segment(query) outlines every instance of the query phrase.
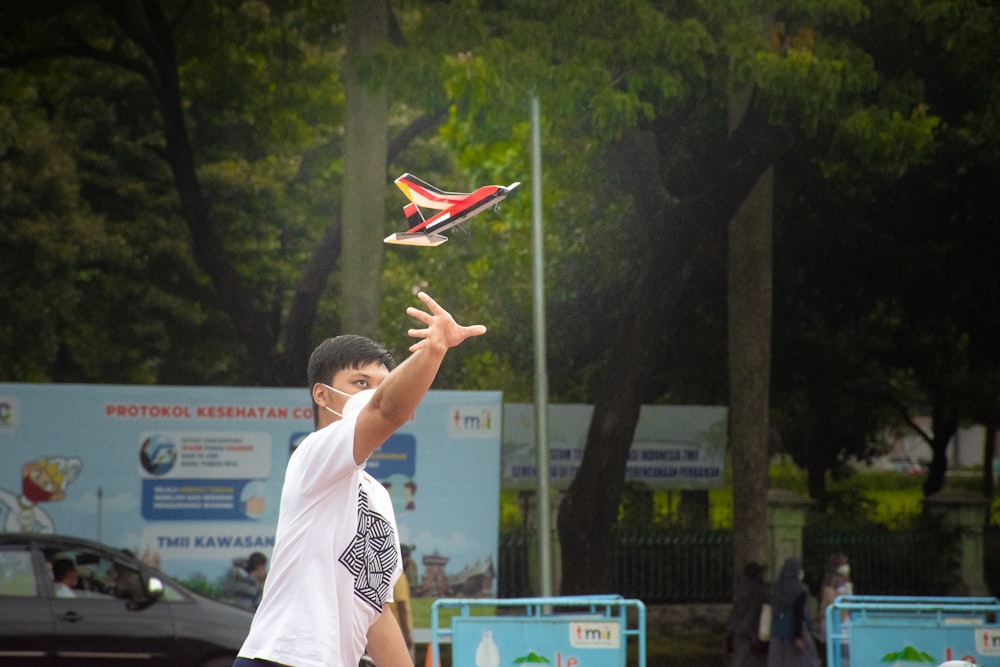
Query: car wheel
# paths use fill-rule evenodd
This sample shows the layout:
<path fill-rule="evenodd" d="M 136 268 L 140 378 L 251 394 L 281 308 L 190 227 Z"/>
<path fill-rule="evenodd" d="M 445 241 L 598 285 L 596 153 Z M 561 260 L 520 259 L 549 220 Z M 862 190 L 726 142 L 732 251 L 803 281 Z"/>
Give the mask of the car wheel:
<path fill-rule="evenodd" d="M 235 656 L 231 657 L 216 657 L 200 663 L 198 667 L 231 667 L 235 659 Z"/>

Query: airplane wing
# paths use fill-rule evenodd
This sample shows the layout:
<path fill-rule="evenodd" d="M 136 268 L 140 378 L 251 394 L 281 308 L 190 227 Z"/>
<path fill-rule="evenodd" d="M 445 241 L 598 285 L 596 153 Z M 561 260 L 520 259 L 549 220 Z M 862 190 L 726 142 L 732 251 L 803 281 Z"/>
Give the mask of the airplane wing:
<path fill-rule="evenodd" d="M 457 193 L 444 191 L 408 173 L 405 173 L 393 181 L 411 201 L 420 207 L 438 209 L 444 209 L 470 196 L 471 193 Z"/>
<path fill-rule="evenodd" d="M 471 193 L 452 193 L 443 191 L 409 174 L 405 174 L 396 180 L 396 184 L 411 199 L 411 203 L 404 207 L 404 213 L 410 226 L 406 232 L 392 234 L 384 239 L 385 243 L 408 245 L 437 246 L 447 241 L 447 237 L 440 233 L 465 221 L 492 206 L 496 206 L 521 184 L 517 182 L 505 187 L 493 185 L 481 187 Z M 434 203 L 426 207 L 444 209 L 429 219 L 424 218 L 418 207 L 424 201 L 430 201 Z"/>
<path fill-rule="evenodd" d="M 447 236 L 437 234 L 419 233 L 394 233 L 383 240 L 388 244 L 420 246 L 437 246 L 442 244 L 449 240 Z"/>

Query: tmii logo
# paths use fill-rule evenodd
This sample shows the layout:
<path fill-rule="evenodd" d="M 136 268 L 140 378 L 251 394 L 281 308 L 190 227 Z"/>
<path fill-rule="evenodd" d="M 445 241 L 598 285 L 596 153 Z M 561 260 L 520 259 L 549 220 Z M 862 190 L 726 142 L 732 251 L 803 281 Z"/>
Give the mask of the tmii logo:
<path fill-rule="evenodd" d="M 620 623 L 611 621 L 598 621 L 588 622 L 580 622 L 570 623 L 569 630 L 569 644 L 575 648 L 619 648 L 621 644 Z"/>
<path fill-rule="evenodd" d="M 992 656 L 1000 655 L 1000 628 L 992 627 L 994 628 L 984 628 L 976 631 L 977 645 L 977 650 L 980 654 Z"/>
<path fill-rule="evenodd" d="M 451 435 L 465 437 L 485 437 L 493 434 L 498 426 L 495 419 L 496 411 L 492 406 L 455 406 L 449 412 L 449 431 Z"/>

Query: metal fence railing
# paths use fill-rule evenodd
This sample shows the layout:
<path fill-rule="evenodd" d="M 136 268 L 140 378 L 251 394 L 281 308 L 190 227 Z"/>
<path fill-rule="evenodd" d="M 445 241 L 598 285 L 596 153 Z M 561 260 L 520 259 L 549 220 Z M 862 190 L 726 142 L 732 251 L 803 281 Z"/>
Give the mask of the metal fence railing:
<path fill-rule="evenodd" d="M 731 599 L 732 577 L 732 546 L 731 531 L 725 530 L 674 529 L 663 530 L 626 529 L 618 531 L 616 542 L 615 571 L 616 591 L 628 598 L 678 603 L 726 601 Z"/>
<path fill-rule="evenodd" d="M 501 532 L 499 539 L 497 574 L 497 587 L 498 597 L 507 598 L 530 597 L 533 593 L 531 570 L 529 563 L 529 542 L 524 531 Z"/>
<path fill-rule="evenodd" d="M 984 574 L 985 581 L 993 595 L 1000 596 L 1000 526 L 989 526 L 984 533 L 984 556 L 983 560 Z"/>
<path fill-rule="evenodd" d="M 894 530 L 875 528 L 852 530 L 832 530 L 819 527 L 807 527 L 803 534 L 803 560 L 808 576 L 807 581 L 816 592 L 819 588 L 827 559 L 831 553 L 841 552 L 848 556 L 851 566 L 851 576 L 856 593 L 867 595 L 896 596 L 944 596 L 954 589 L 960 577 L 958 561 L 960 557 L 958 541 L 939 530 L 925 529 Z"/>
<path fill-rule="evenodd" d="M 803 532 L 803 559 L 810 588 L 818 590 L 827 558 L 833 552 L 843 552 L 849 556 L 856 591 L 868 595 L 908 595 L 931 596 L 948 594 L 958 580 L 959 540 L 938 530 L 928 529 L 895 530 L 868 528 L 851 531 L 808 526 Z M 617 593 L 649 604 L 662 603 L 729 602 L 732 596 L 733 566 L 731 530 L 667 529 L 622 529 L 617 532 L 615 551 L 615 580 Z M 534 594 L 530 565 L 529 541 L 522 530 L 501 534 L 498 570 L 498 597 L 525 597 Z M 984 541 L 984 570 L 987 583 L 993 591 L 1000 592 L 1000 529 L 987 531 Z"/>

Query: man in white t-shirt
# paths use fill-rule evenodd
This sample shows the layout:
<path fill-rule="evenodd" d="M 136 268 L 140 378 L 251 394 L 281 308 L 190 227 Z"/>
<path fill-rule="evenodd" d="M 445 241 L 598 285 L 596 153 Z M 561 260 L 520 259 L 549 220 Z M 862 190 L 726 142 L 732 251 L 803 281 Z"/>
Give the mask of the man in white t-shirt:
<path fill-rule="evenodd" d="M 411 417 L 432 383 L 448 349 L 487 331 L 483 325 L 462 326 L 427 294 L 417 294 L 429 312 L 411 306 L 406 313 L 427 325 L 424 329 L 409 329 L 409 336 L 420 339 L 409 348 L 412 355 L 396 368 L 386 348 L 364 337 L 349 335 L 328 339 L 313 350 L 308 372 L 317 429 L 300 443 L 288 462 L 281 497 L 275 544 L 262 599 L 234 667 L 290 666 L 295 667 L 355 667 L 366 650 L 379 667 L 413 667 L 400 627 L 387 606 L 401 568 L 398 536 L 391 502 L 386 489 L 363 470 L 368 457 Z"/>

